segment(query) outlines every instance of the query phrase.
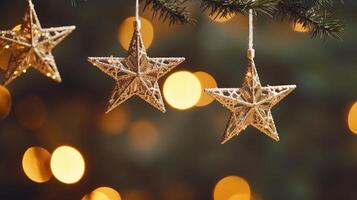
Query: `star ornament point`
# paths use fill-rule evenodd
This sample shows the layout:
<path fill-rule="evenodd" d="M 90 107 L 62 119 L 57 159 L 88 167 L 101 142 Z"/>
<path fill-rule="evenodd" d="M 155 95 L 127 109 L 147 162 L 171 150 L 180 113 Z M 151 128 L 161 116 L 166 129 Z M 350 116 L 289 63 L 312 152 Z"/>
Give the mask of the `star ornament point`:
<path fill-rule="evenodd" d="M 253 60 L 249 60 L 248 69 L 244 78 L 243 84 L 241 88 L 215 88 L 205 89 L 205 92 L 214 98 L 224 106 L 231 111 L 231 116 L 226 128 L 221 144 L 224 144 L 239 134 L 251 125 L 271 138 L 276 141 L 280 141 L 271 111 L 272 108 L 295 89 L 296 85 L 269 86 L 263 87 L 260 82 L 258 74 Z"/>
<path fill-rule="evenodd" d="M 28 6 L 21 26 L 16 27 L 12 30 L 0 31 L 0 48 L 4 48 L 10 50 L 11 54 L 8 66 L 3 79 L 3 84 L 7 85 L 20 76 L 27 72 L 27 70 L 31 67 L 37 70 L 41 73 L 57 82 L 61 82 L 61 78 L 51 50 L 71 33 L 75 30 L 75 26 L 67 26 L 51 28 L 42 28 L 33 4 L 31 0 L 28 0 Z"/>
<path fill-rule="evenodd" d="M 138 96 L 154 107 L 162 112 L 166 112 L 162 96 L 158 82 L 159 79 L 164 76 L 174 68 L 186 60 L 182 57 L 166 58 L 152 58 L 148 57 L 142 39 L 140 32 L 140 24 L 136 21 L 134 24 L 135 29 L 128 53 L 127 58 L 109 57 L 89 57 L 88 61 L 105 73 L 111 77 L 116 81 L 108 106 L 107 113 L 119 106 L 133 96 Z"/>

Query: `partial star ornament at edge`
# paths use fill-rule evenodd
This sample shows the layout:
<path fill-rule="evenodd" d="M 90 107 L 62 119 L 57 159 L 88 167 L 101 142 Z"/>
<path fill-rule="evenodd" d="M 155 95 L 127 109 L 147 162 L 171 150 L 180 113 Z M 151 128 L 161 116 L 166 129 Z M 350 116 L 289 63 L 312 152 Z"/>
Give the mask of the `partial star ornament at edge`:
<path fill-rule="evenodd" d="M 61 82 L 61 78 L 51 51 L 56 46 L 74 30 L 76 26 L 68 26 L 52 28 L 42 28 L 33 4 L 31 0 L 28 0 L 28 7 L 24 17 L 21 26 L 12 30 L 4 31 L 0 31 L 0 48 L 7 49 L 10 51 L 10 56 L 9 63 L 2 81 L 4 85 L 7 85 L 27 71 L 27 69 L 31 67 L 37 70 L 46 76 L 58 82 Z"/>

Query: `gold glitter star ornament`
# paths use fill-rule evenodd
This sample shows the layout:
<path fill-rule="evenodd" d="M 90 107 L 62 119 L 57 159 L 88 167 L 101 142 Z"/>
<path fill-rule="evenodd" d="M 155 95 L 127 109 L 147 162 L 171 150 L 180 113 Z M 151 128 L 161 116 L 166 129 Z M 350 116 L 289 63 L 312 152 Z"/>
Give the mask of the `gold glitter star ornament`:
<path fill-rule="evenodd" d="M 185 58 L 148 58 L 142 39 L 140 31 L 140 20 L 136 19 L 134 23 L 134 32 L 128 52 L 128 57 L 124 58 L 108 57 L 91 57 L 87 59 L 102 71 L 113 78 L 116 82 L 116 84 L 109 102 L 107 112 L 109 112 L 136 94 L 138 96 L 159 110 L 165 113 L 165 108 L 158 82 L 159 79 L 185 60 Z"/>
<path fill-rule="evenodd" d="M 48 77 L 58 82 L 61 82 L 61 78 L 59 73 L 53 56 L 51 52 L 53 48 L 57 45 L 75 29 L 75 26 L 70 26 L 51 28 L 42 28 L 33 4 L 31 0 L 28 0 L 28 7 L 24 17 L 22 25 L 19 29 L 4 31 L 0 31 L 0 48 L 10 49 L 11 54 L 9 63 L 4 75 L 3 84 L 7 85 L 27 71 L 27 69 L 31 67 Z"/>
<path fill-rule="evenodd" d="M 213 97 L 224 106 L 229 109 L 232 113 L 224 134 L 222 141 L 222 145 L 228 141 L 251 125 L 276 141 L 279 141 L 279 137 L 275 125 L 271 112 L 272 107 L 281 101 L 285 97 L 293 91 L 296 87 L 295 85 L 271 86 L 262 87 L 259 78 L 253 59 L 249 59 L 248 69 L 243 82 L 242 88 L 217 88 L 207 89 L 204 91 Z"/>

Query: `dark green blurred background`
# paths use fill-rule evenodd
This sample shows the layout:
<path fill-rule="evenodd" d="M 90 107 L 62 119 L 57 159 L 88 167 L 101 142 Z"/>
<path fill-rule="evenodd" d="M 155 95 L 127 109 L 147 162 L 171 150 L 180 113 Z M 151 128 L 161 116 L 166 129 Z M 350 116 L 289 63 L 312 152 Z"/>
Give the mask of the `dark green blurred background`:
<path fill-rule="evenodd" d="M 214 186 L 223 176 L 234 175 L 243 177 L 249 182 L 251 189 L 265 200 L 357 200 L 357 137 L 348 130 L 346 119 L 349 106 L 357 99 L 357 26 L 356 17 L 357 1 L 347 0 L 344 5 L 336 7 L 335 15 L 345 20 L 346 30 L 342 37 L 344 41 L 311 39 L 308 34 L 291 31 L 291 24 L 277 22 L 259 15 L 255 31 L 256 63 L 263 85 L 296 84 L 298 89 L 273 109 L 273 113 L 281 139 L 281 143 L 276 143 L 251 127 L 226 145 L 219 145 L 230 112 L 215 102 L 206 107 L 180 111 L 174 109 L 167 105 L 168 113 L 162 114 L 137 98 L 133 98 L 120 108 L 126 110 L 128 123 L 120 134 L 111 135 L 103 134 L 98 125 L 98 120 L 103 112 L 114 83 L 111 78 L 102 73 L 86 61 L 87 56 L 126 56 L 118 41 L 118 27 L 125 18 L 134 14 L 134 1 L 124 0 L 97 0 L 77 1 L 75 6 L 68 0 L 33 0 L 43 27 L 67 25 L 76 25 L 78 29 L 53 51 L 63 80 L 63 84 L 57 84 L 32 70 L 10 85 L 14 105 L 10 117 L 0 122 L 0 199 L 9 200 L 19 199 L 42 200 L 79 199 L 97 187 L 104 185 L 117 189 L 123 196 L 130 191 L 145 191 L 150 200 L 211 200 Z M 245 54 L 247 43 L 246 17 L 238 16 L 224 24 L 215 23 L 199 11 L 197 4 L 192 10 L 198 20 L 198 25 L 179 25 L 170 28 L 156 19 L 152 20 L 155 30 L 155 39 L 147 54 L 151 56 L 186 56 L 186 62 L 175 70 L 205 71 L 213 75 L 221 87 L 239 87 L 246 68 Z M 21 161 L 23 153 L 29 146 L 41 146 L 51 151 L 62 145 L 70 145 L 80 150 L 86 161 L 86 173 L 81 181 L 73 185 L 65 185 L 54 179 L 39 185 L 29 180 L 22 170 Z M 139 151 L 132 147 L 128 136 L 131 122 L 148 121 L 157 127 L 159 135 L 156 147 L 145 151 Z M 42 126 L 35 129 L 28 129 L 19 122 L 15 107 L 30 96 L 35 96 L 43 102 L 46 115 Z M 7 30 L 22 22 L 26 0 L 0 0 L 0 30 Z M 151 19 L 150 12 L 144 12 L 145 18 Z"/>

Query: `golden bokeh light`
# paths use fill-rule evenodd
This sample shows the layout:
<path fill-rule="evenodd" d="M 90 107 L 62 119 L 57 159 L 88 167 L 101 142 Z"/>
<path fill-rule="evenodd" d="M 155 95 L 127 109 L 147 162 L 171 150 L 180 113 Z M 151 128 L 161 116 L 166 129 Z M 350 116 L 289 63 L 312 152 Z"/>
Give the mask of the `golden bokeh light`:
<path fill-rule="evenodd" d="M 84 196 L 82 199 L 83 200 L 121 200 L 121 197 L 119 193 L 115 190 L 109 187 L 100 187 L 96 189 L 89 194 Z"/>
<path fill-rule="evenodd" d="M 167 78 L 164 84 L 163 91 L 164 96 L 169 105 L 177 109 L 182 110 L 188 109 L 196 105 L 199 100 L 200 100 L 202 87 L 200 82 L 198 78 L 194 74 L 187 71 L 180 71 L 174 73 Z"/>
<path fill-rule="evenodd" d="M 250 195 L 246 194 L 235 194 L 237 195 L 233 195 L 233 196 L 228 199 L 230 200 L 251 200 L 250 197 Z"/>
<path fill-rule="evenodd" d="M 309 32 L 309 28 L 305 27 L 304 27 L 302 23 L 294 23 L 292 26 L 293 31 L 298 32 L 304 33 Z"/>
<path fill-rule="evenodd" d="M 229 176 L 220 180 L 216 185 L 214 189 L 213 196 L 213 200 L 250 200 L 251 198 L 251 192 L 250 187 L 247 181 L 242 178 L 235 176 Z"/>
<path fill-rule="evenodd" d="M 350 130 L 352 133 L 357 134 L 357 100 L 352 106 L 349 111 L 348 116 L 348 126 Z"/>
<path fill-rule="evenodd" d="M 46 182 L 51 179 L 52 174 L 50 168 L 50 163 L 51 155 L 46 149 L 39 147 L 31 147 L 26 150 L 26 151 L 23 156 L 22 163 L 22 167 L 27 177 L 33 181 L 38 183 L 42 183 Z"/>
<path fill-rule="evenodd" d="M 138 122 L 133 122 L 130 126 L 129 134 L 129 138 L 131 146 L 137 150 L 143 151 L 147 151 L 153 149 L 157 144 L 159 139 L 159 135 L 158 131 L 156 127 L 153 123 L 146 121 L 136 121 Z"/>
<path fill-rule="evenodd" d="M 77 182 L 81 179 L 84 174 L 85 170 L 85 162 L 80 152 L 74 148 L 73 147 L 65 146 L 61 146 L 56 149 L 53 153 L 51 158 L 50 165 L 53 174 L 55 178 L 64 183 L 68 184 L 72 184 Z"/>
<path fill-rule="evenodd" d="M 11 95 L 7 88 L 4 87 L 0 85 L 0 120 L 1 120 L 7 117 L 10 112 L 12 104 L 12 100 Z"/>
<path fill-rule="evenodd" d="M 34 129 L 38 129 L 42 127 L 45 121 L 46 117 L 46 107 L 42 99 L 36 96 L 28 96 L 18 101 L 15 106 L 15 113 L 16 117 L 20 124 L 26 128 L 33 130 Z"/>
<path fill-rule="evenodd" d="M 100 187 L 96 189 L 92 192 L 95 193 L 101 193 L 105 195 L 108 199 L 109 200 L 121 200 L 121 196 L 120 195 L 117 191 L 112 188 L 108 187 Z"/>
<path fill-rule="evenodd" d="M 214 12 L 216 13 L 209 14 L 208 17 L 215 22 L 220 23 L 224 23 L 230 21 L 234 16 L 235 18 L 236 14 L 228 14 L 225 16 L 221 16 L 223 15 L 218 12 Z"/>
<path fill-rule="evenodd" d="M 110 200 L 109 197 L 104 194 L 100 192 L 93 192 L 88 195 L 86 195 L 80 200 Z"/>
<path fill-rule="evenodd" d="M 119 31 L 118 35 L 119 41 L 122 47 L 127 50 L 129 49 L 130 44 L 133 34 L 134 30 L 134 26 L 133 26 L 135 19 L 135 17 L 127 17 L 122 23 L 119 27 Z M 142 17 L 141 18 L 141 34 L 143 39 L 144 45 L 147 49 L 150 47 L 153 41 L 154 37 L 154 29 L 152 23 L 148 20 Z"/>
<path fill-rule="evenodd" d="M 201 72 L 201 71 L 199 72 L 195 72 L 194 74 L 199 80 L 201 84 L 201 88 L 202 87 L 200 100 L 197 102 L 196 106 L 197 106 L 201 107 L 206 106 L 214 101 L 214 98 L 204 92 L 204 89 L 207 88 L 215 88 L 217 87 L 217 83 L 215 79 L 209 74 L 205 72 Z"/>
<path fill-rule="evenodd" d="M 106 134 L 111 135 L 118 134 L 122 132 L 126 127 L 128 125 L 129 117 L 129 112 L 126 108 L 122 107 L 120 107 L 106 114 L 102 114 L 99 119 L 98 122 L 98 126 L 101 131 Z"/>

